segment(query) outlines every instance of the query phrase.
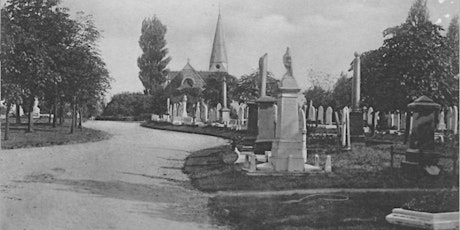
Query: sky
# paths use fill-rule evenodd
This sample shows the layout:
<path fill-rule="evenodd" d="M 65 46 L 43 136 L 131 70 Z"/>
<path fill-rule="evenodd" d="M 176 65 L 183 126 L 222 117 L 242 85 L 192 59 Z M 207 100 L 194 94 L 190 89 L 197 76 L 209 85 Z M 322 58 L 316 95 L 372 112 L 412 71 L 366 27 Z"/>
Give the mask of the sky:
<path fill-rule="evenodd" d="M 229 73 L 237 77 L 254 72 L 258 67 L 258 59 L 268 52 L 268 70 L 272 72 L 276 78 L 280 79 L 286 71 L 282 62 L 282 56 L 289 46 L 292 58 L 294 76 L 301 88 L 306 89 L 312 85 L 312 76 L 308 73 L 319 72 L 329 74 L 334 79 L 338 78 L 341 72 L 349 69 L 355 51 L 360 53 L 375 49 L 383 44 L 383 32 L 386 28 L 399 25 L 404 21 L 414 0 L 225 0 L 142 0 L 62 0 L 61 5 L 69 8 L 72 13 L 82 11 L 93 16 L 97 28 L 102 31 L 103 38 L 98 42 L 101 53 L 113 80 L 110 94 L 125 92 L 141 92 L 143 88 L 138 76 L 137 58 L 142 54 L 138 42 L 141 31 L 141 24 L 144 19 L 156 15 L 168 29 L 166 37 L 169 56 L 173 57 L 167 68 L 171 70 L 180 70 L 186 65 L 188 58 L 195 70 L 208 70 L 211 50 L 218 15 L 220 7 L 227 51 Z M 428 7 L 431 20 L 446 29 L 453 15 L 459 14 L 460 0 L 428 0 Z"/>

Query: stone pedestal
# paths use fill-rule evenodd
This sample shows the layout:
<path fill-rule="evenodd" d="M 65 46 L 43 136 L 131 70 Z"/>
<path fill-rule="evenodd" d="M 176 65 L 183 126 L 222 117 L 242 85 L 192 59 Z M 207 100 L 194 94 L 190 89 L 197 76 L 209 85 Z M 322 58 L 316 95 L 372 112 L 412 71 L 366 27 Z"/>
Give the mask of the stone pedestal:
<path fill-rule="evenodd" d="M 440 109 L 440 105 L 435 103 L 430 98 L 422 96 L 407 106 L 413 113 L 412 119 L 413 118 L 410 136 L 409 137 L 409 147 L 406 153 L 406 160 L 401 163 L 403 169 L 413 171 L 413 169 L 422 166 L 431 166 L 437 164 L 437 158 L 435 154 L 433 154 L 435 141 L 434 140 L 434 133 L 436 128 L 435 119 L 437 111 Z"/>
<path fill-rule="evenodd" d="M 272 143 L 275 138 L 275 115 L 278 111 L 275 111 L 275 99 L 268 96 L 264 96 L 257 100 L 258 111 L 257 116 L 258 114 L 257 124 L 258 122 L 257 128 L 258 127 L 257 137 L 254 148 L 254 153 L 259 154 L 263 154 L 267 151 L 270 151 L 272 147 Z"/>
<path fill-rule="evenodd" d="M 276 134 L 276 139 L 273 143 L 272 148 L 272 157 L 270 160 L 275 171 L 304 171 L 304 160 L 302 152 L 302 130 L 300 126 L 297 99 L 300 90 L 297 83 L 292 74 L 291 58 L 288 49 L 283 58 L 287 72 L 283 77 L 281 81 L 281 88 L 280 86 L 281 95 L 278 99 L 277 108 L 278 106 Z"/>
<path fill-rule="evenodd" d="M 247 103 L 248 105 L 248 133 L 252 135 L 257 135 L 258 133 L 258 107 L 256 103 L 254 102 L 249 102 Z"/>
<path fill-rule="evenodd" d="M 223 107 L 220 111 L 220 119 L 221 123 L 226 123 L 227 123 L 227 125 L 230 120 L 230 109 Z"/>
<path fill-rule="evenodd" d="M 349 115 L 350 115 L 350 131 L 351 141 L 354 142 L 364 142 L 365 140 L 363 125 L 363 118 L 362 120 L 363 115 L 362 111 L 351 111 Z"/>

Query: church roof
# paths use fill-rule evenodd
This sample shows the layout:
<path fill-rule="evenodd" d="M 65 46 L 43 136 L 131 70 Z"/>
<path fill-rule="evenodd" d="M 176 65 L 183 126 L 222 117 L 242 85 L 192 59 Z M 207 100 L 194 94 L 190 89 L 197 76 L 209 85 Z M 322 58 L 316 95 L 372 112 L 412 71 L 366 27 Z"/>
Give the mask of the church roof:
<path fill-rule="evenodd" d="M 178 89 L 178 90 L 191 87 L 198 88 L 203 88 L 205 84 L 205 79 L 209 77 L 213 73 L 206 71 L 197 71 L 193 68 L 189 62 L 188 62 L 181 71 L 171 71 L 166 78 L 171 81 L 166 87 L 167 90 L 170 91 Z M 192 82 L 192 85 L 188 84 Z"/>
<path fill-rule="evenodd" d="M 221 16 L 219 11 L 219 14 L 214 38 L 212 50 L 210 61 L 210 69 L 213 63 L 227 63 L 227 55 L 225 45 L 223 29 L 221 23 Z"/>

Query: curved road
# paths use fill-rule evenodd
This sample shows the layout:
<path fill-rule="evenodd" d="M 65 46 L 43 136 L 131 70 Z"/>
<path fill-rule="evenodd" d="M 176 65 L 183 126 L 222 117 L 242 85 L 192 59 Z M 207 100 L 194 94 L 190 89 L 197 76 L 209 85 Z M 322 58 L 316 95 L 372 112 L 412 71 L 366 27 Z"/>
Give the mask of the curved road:
<path fill-rule="evenodd" d="M 84 126 L 106 131 L 114 135 L 111 139 L 99 142 L 49 147 L 9 150 L 1 151 L 0 158 L 1 175 L 0 180 L 1 188 L 0 221 L 2 230 L 19 229 L 148 229 L 223 229 L 224 227 L 213 224 L 208 212 L 207 205 L 208 196 L 192 188 L 186 175 L 182 173 L 181 169 L 188 152 L 223 144 L 225 140 L 213 137 L 141 128 L 138 123 L 91 121 Z"/>

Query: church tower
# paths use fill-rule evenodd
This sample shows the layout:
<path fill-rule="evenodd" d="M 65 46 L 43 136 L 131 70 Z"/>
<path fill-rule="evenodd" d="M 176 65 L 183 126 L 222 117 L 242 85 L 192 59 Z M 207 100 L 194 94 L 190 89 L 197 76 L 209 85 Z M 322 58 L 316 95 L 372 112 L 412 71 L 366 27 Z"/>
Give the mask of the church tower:
<path fill-rule="evenodd" d="M 225 45 L 223 29 L 222 26 L 220 10 L 219 11 L 218 19 L 217 23 L 216 28 L 211 55 L 209 69 L 210 72 L 228 72 L 228 66 L 226 49 Z"/>

